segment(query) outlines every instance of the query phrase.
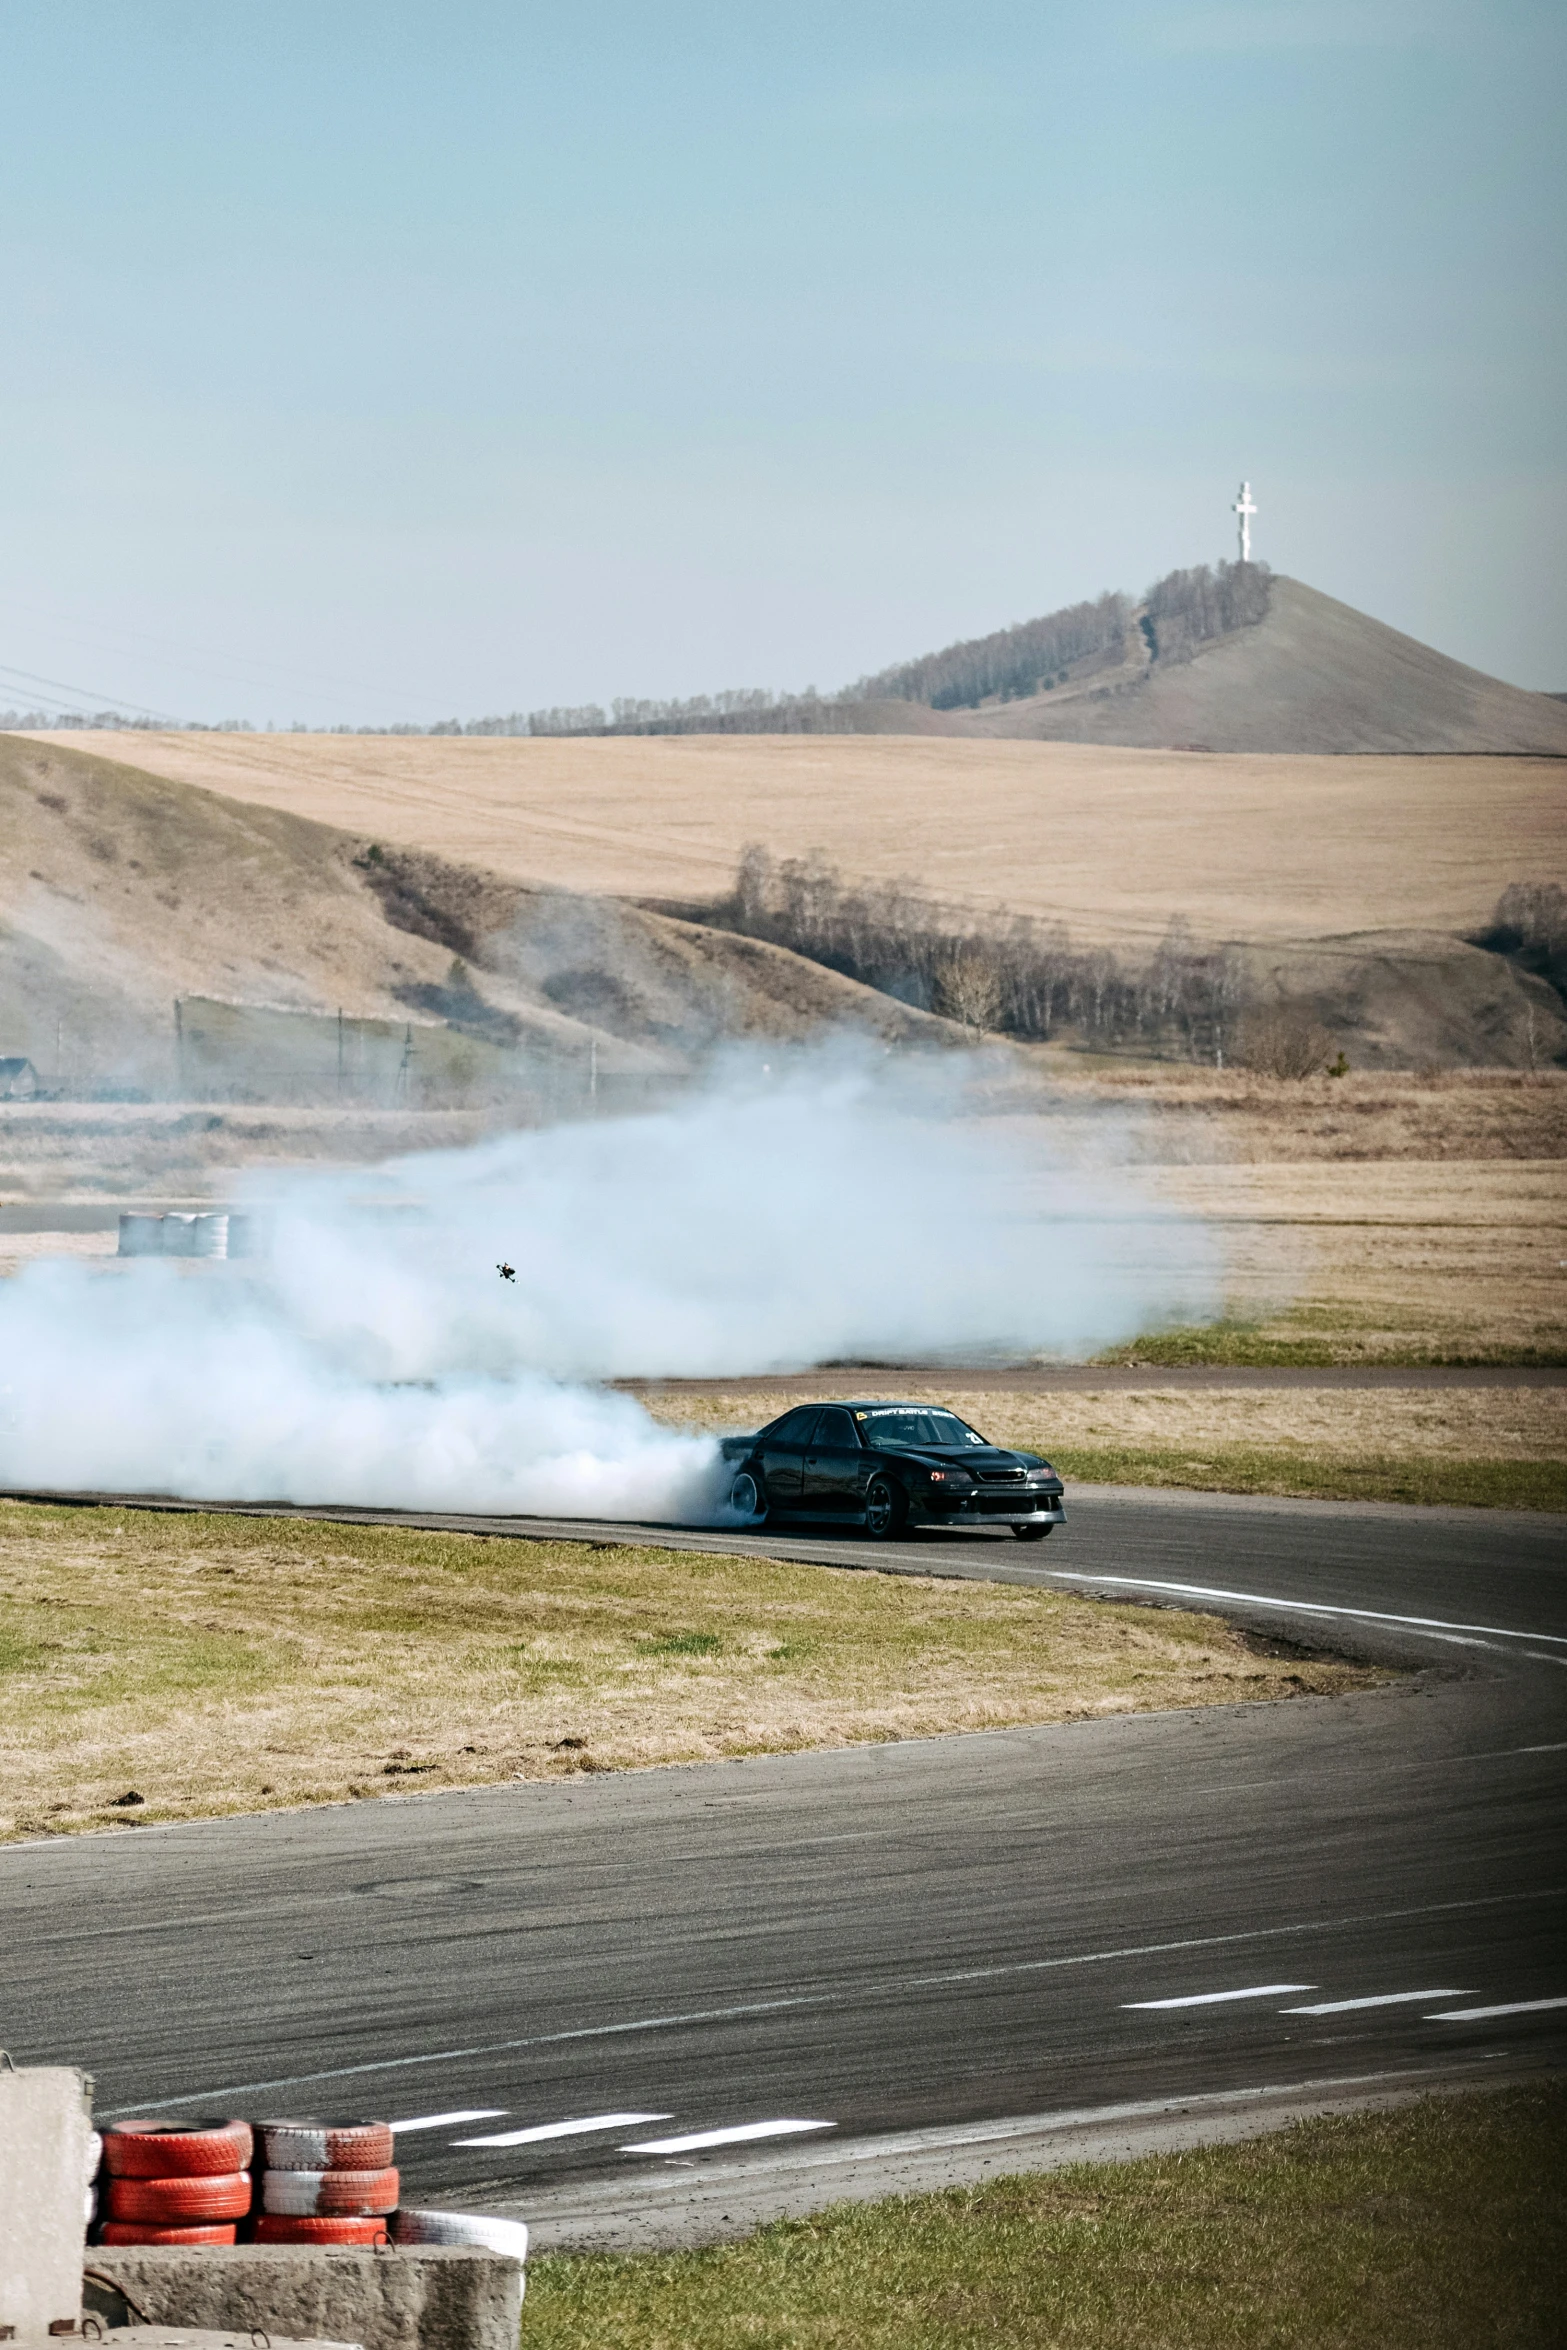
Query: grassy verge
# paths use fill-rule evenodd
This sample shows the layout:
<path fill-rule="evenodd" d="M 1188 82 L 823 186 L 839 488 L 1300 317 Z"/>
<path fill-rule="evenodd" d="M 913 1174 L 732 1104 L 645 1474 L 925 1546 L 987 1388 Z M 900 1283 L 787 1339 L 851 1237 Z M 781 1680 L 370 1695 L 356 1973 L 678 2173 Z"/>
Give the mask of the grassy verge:
<path fill-rule="evenodd" d="M 791 1563 L 599 1544 L 533 1543 L 292 1520 L 0 1504 L 0 1835 L 201 1816 L 431 1788 L 796 1750 L 1146 1710 L 1337 1691 L 1386 1677 L 1328 1660 L 1272 1653 L 1213 1618 L 1108 1606 L 1049 1592 L 836 1571 Z"/>
<path fill-rule="evenodd" d="M 1065 1479 L 1088 1484 L 1124 1484 L 1325 1499 L 1382 1501 L 1567 1512 L 1567 1461 L 1527 1461 L 1429 1457 L 1337 1457 L 1268 1447 L 1215 1446 L 1203 1455 L 1113 1445 L 1056 1447 L 1051 1457 Z"/>
<path fill-rule="evenodd" d="M 1395 1368 L 1446 1366 L 1556 1368 L 1567 1364 L 1567 1347 L 1557 1341 L 1478 1344 L 1460 1327 L 1446 1335 L 1430 1331 L 1408 1336 L 1386 1330 L 1384 1316 L 1374 1327 L 1362 1328 L 1349 1312 L 1309 1307 L 1263 1321 L 1225 1318 L 1208 1324 L 1174 1327 L 1151 1332 L 1095 1356 L 1094 1363 L 1107 1367 L 1319 1368 L 1375 1364 Z"/>
<path fill-rule="evenodd" d="M 960 2350 L 1003 2343 L 1015 2350 L 1317 2350 L 1552 2350 L 1561 2340 L 1561 2285 L 1567 2253 L 1567 2089 L 1553 2086 L 1430 2101 L 1388 2114 L 1321 2119 L 1246 2145 L 999 2180 L 977 2189 L 838 2208 L 808 2221 L 776 2223 L 735 2246 L 676 2256 L 541 2258 L 531 2264 L 522 2333 L 525 2350 L 829 2350 Z"/>

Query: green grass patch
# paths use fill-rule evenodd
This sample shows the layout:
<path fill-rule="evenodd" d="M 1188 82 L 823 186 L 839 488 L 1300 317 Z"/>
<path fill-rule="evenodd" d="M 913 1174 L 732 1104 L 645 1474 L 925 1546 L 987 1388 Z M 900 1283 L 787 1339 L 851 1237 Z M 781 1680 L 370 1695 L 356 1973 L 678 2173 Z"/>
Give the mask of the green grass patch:
<path fill-rule="evenodd" d="M 1476 1345 L 1459 1324 L 1444 1336 L 1423 1325 L 1418 1335 L 1389 1329 L 1387 1317 L 1357 1316 L 1346 1308 L 1300 1307 L 1262 1321 L 1234 1318 L 1149 1332 L 1091 1358 L 1096 1365 L 1108 1367 L 1324 1368 L 1375 1363 L 1395 1367 L 1490 1367 L 1555 1368 L 1567 1365 L 1567 1348 L 1558 1343 Z"/>
<path fill-rule="evenodd" d="M 704 1657 L 721 1654 L 723 1644 L 720 1636 L 710 1632 L 689 1630 L 670 1633 L 635 1643 L 639 1654 L 651 1657 L 680 1656 Z"/>
<path fill-rule="evenodd" d="M 1567 1462 L 1428 1456 L 1369 1458 L 1297 1453 L 1275 1446 L 1212 1446 L 1199 1452 L 1113 1446 L 1075 1447 L 1052 1447 L 1052 1458 L 1067 1483 L 1140 1485 L 1295 1497 L 1567 1512 Z"/>
<path fill-rule="evenodd" d="M 1567 2271 L 1567 2088 L 1558 2085 L 1427 2101 L 1392 2113 L 1319 2119 L 1249 2144 L 998 2180 L 979 2188 L 837 2208 L 809 2220 L 773 2224 L 738 2244 L 682 2255 L 540 2257 L 530 2265 L 522 2350 L 918 2350 L 1348 2350 L 1557 2350 L 1562 2337 L 1562 2280 Z"/>

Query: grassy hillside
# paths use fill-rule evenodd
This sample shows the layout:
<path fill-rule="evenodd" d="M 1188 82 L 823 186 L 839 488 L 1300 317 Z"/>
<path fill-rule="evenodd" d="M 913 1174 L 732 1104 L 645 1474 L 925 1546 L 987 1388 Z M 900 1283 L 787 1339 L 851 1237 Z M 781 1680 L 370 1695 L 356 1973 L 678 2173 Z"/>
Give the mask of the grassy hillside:
<path fill-rule="evenodd" d="M 1064 920 L 1076 941 L 1154 945 L 1179 914 L 1203 937 L 1264 941 L 1422 928 L 1464 934 L 1483 928 L 1510 882 L 1567 874 L 1567 768 L 1526 759 L 1205 756 L 1089 745 L 896 737 L 704 737 L 595 740 L 178 734 L 117 738 L 116 754 L 145 771 L 276 812 L 310 816 L 355 835 L 462 860 L 514 881 L 658 900 L 708 901 L 731 887 L 742 846 L 761 841 L 780 859 L 819 850 L 856 879 L 919 877 L 946 902 Z M 110 737 L 67 738 L 99 754 Z"/>
<path fill-rule="evenodd" d="M 965 731 L 1129 745 L 1196 745 L 1217 752 L 1535 754 L 1567 758 L 1567 712 L 1548 695 L 1525 692 L 1455 661 L 1297 580 L 1276 578 L 1262 619 L 1190 648 L 1178 642 L 1167 653 L 1155 623 L 1147 632 L 1128 631 L 1123 665 L 1039 696 L 953 716 Z"/>
<path fill-rule="evenodd" d="M 536 1081 L 541 1070 L 585 1067 L 591 1048 L 606 1079 L 677 1070 L 687 1049 L 723 1034 L 798 1035 L 828 1020 L 858 1022 L 891 1038 L 944 1034 L 944 1025 L 761 941 L 731 939 L 660 916 L 468 869 L 426 849 L 399 848 L 280 806 L 258 807 L 50 740 L 0 735 L 0 1050 L 32 1058 L 49 1082 L 250 1093 L 333 1090 L 340 1067 L 377 1097 L 395 1091 L 405 1034 L 415 1031 L 418 1080 L 435 1095 Z"/>

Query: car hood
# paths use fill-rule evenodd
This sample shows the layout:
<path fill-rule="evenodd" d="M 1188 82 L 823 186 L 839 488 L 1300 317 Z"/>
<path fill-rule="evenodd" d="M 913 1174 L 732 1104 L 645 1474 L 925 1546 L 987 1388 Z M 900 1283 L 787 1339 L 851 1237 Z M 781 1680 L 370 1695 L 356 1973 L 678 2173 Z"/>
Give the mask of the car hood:
<path fill-rule="evenodd" d="M 1045 1466 L 1040 1456 L 997 1446 L 978 1448 L 970 1446 L 920 1448 L 916 1450 L 897 1449 L 897 1457 L 937 1466 L 959 1466 L 976 1473 L 993 1472 L 1005 1469 L 1031 1469 Z"/>

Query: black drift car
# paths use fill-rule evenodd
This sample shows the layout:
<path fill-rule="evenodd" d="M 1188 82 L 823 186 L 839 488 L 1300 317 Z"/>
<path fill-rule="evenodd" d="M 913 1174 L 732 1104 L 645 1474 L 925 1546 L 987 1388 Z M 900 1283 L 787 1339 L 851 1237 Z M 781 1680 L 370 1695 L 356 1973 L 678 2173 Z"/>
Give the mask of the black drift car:
<path fill-rule="evenodd" d="M 797 1407 L 755 1434 L 724 1438 L 722 1451 L 735 1465 L 730 1506 L 756 1526 L 770 1518 L 862 1524 L 874 1537 L 895 1536 L 917 1525 L 1006 1525 L 1020 1540 L 1042 1539 L 1065 1519 L 1061 1479 L 1040 1456 L 992 1445 L 953 1412 L 927 1404 L 866 1400 Z"/>

